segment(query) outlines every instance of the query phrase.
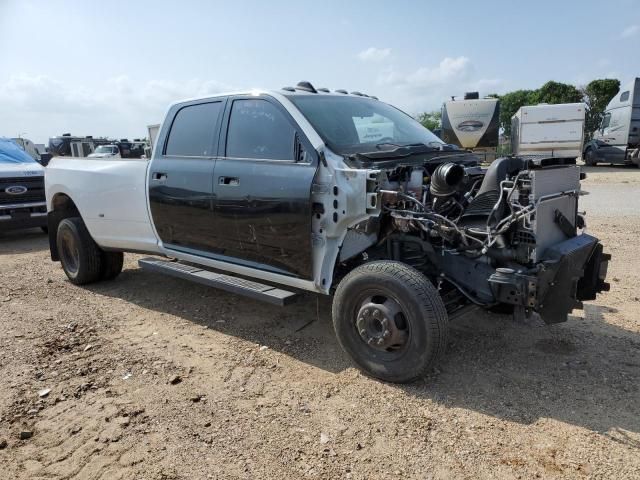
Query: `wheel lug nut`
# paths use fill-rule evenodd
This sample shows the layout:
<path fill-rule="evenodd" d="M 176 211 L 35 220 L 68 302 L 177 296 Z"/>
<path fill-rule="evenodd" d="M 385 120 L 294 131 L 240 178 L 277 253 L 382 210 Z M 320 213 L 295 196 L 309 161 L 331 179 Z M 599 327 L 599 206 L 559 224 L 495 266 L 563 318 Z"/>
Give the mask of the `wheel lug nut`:
<path fill-rule="evenodd" d="M 366 333 L 367 332 L 363 329 L 362 329 L 359 331 L 360 335 L 364 337 Z"/>
<path fill-rule="evenodd" d="M 377 343 L 378 345 L 382 345 L 384 342 L 385 341 L 381 338 L 379 339 L 378 339 Z"/>
<path fill-rule="evenodd" d="M 383 334 L 383 335 L 384 338 L 388 338 L 390 336 L 391 332 L 389 330 L 385 330 Z"/>
<path fill-rule="evenodd" d="M 373 316 L 377 318 L 378 317 L 380 316 L 380 312 L 378 310 L 374 310 L 373 315 Z"/>

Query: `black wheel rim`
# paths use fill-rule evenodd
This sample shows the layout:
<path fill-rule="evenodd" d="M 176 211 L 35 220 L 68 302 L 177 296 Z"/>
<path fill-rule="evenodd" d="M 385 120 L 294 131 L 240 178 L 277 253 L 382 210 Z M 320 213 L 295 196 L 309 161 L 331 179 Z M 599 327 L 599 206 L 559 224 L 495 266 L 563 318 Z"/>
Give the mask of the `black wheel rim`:
<path fill-rule="evenodd" d="M 357 336 L 370 350 L 373 355 L 385 357 L 389 360 L 403 356 L 411 341 L 411 331 L 409 318 L 404 311 L 400 302 L 389 292 L 381 290 L 369 290 L 360 294 L 355 304 L 353 315 L 353 326 Z"/>
<path fill-rule="evenodd" d="M 77 274 L 79 266 L 79 252 L 76 240 L 73 234 L 69 231 L 62 231 L 61 241 L 61 259 L 66 271 L 70 274 L 73 275 Z"/>

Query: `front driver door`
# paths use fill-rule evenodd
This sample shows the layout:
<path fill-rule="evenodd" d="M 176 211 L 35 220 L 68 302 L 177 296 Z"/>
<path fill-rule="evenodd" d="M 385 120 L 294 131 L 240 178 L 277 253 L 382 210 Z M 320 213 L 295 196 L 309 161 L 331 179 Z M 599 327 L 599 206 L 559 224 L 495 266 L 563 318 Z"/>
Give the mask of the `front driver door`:
<path fill-rule="evenodd" d="M 307 279 L 312 278 L 311 239 L 311 190 L 318 163 L 315 152 L 299 127 L 283 106 L 271 97 L 240 96 L 229 99 L 222 127 L 219 155 L 214 172 L 214 212 L 218 236 L 217 245 L 221 254 L 234 262 Z"/>
<path fill-rule="evenodd" d="M 215 246 L 217 230 L 213 221 L 213 203 L 212 180 L 218 143 L 220 125 L 226 98 L 182 104 L 172 108 L 167 117 L 173 120 L 163 127 L 157 147 L 159 151 L 153 158 L 148 178 L 150 208 L 156 230 L 165 247 L 194 253 L 211 251 Z"/>

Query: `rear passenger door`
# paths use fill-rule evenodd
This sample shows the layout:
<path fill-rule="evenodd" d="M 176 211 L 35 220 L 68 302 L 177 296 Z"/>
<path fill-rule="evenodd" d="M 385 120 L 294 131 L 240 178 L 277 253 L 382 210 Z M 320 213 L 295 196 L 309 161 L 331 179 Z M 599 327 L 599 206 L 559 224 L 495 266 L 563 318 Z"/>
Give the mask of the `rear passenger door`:
<path fill-rule="evenodd" d="M 217 246 L 227 260 L 261 269 L 307 278 L 312 278 L 311 255 L 311 189 L 318 163 L 317 154 L 294 120 L 281 104 L 269 96 L 238 96 L 229 98 L 223 123 L 219 150 L 220 154 L 214 170 L 214 209 L 217 232 Z"/>
<path fill-rule="evenodd" d="M 208 252 L 215 248 L 217 231 L 213 221 L 213 200 L 212 181 L 221 122 L 226 102 L 224 98 L 180 104 L 171 109 L 159 138 L 157 147 L 159 151 L 154 155 L 150 166 L 148 182 L 150 207 L 153 222 L 158 235 L 165 247 L 191 253 Z"/>

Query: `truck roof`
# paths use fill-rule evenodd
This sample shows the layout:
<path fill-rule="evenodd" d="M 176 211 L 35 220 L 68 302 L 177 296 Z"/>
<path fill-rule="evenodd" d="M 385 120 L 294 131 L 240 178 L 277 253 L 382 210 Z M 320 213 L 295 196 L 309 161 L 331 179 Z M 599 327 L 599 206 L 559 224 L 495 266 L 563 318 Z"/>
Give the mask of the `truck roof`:
<path fill-rule="evenodd" d="M 339 89 L 332 91 L 325 88 L 320 88 L 316 89 L 312 86 L 308 86 L 300 87 L 301 84 L 308 84 L 308 82 L 301 82 L 295 87 L 284 87 L 278 90 L 268 89 L 254 89 L 234 91 L 214 94 L 183 99 L 172 103 L 171 107 L 185 103 L 197 101 L 231 96 L 246 95 L 250 96 L 269 95 L 276 97 L 302 96 L 315 95 L 325 95 L 341 97 L 344 96 L 354 96 L 378 100 L 378 97 L 370 95 L 357 91 L 348 92 L 347 90 Z"/>

